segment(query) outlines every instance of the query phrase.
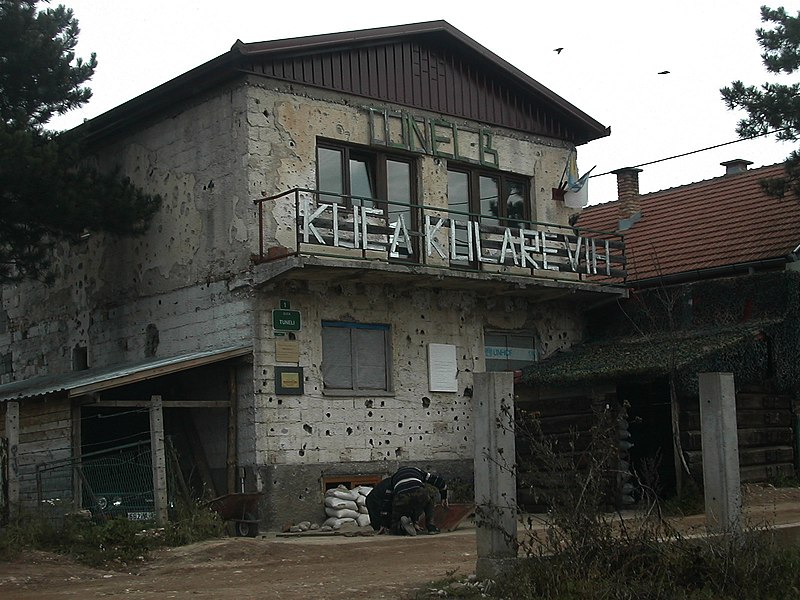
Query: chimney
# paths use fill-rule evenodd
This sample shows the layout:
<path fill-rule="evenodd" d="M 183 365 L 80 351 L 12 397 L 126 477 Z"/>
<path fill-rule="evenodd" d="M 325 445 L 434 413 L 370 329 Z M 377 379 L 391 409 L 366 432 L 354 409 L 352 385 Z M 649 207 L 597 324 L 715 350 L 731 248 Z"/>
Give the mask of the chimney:
<path fill-rule="evenodd" d="M 753 162 L 748 160 L 740 159 L 736 159 L 732 160 L 719 163 L 726 168 L 725 176 L 733 175 L 747 171 L 749 165 L 753 164 Z"/>
<path fill-rule="evenodd" d="M 617 176 L 617 182 L 620 219 L 628 219 L 640 212 L 639 197 L 639 183 L 638 174 L 643 170 L 638 168 L 629 167 L 616 170 L 611 172 Z"/>

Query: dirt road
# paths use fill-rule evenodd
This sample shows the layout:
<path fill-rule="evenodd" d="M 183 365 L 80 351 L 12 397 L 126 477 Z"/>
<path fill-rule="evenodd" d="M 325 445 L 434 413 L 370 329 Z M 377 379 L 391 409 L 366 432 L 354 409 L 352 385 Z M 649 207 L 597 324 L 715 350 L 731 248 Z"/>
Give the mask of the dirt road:
<path fill-rule="evenodd" d="M 462 577 L 474 572 L 477 559 L 474 527 L 464 524 L 455 531 L 434 536 L 401 537 L 395 536 L 348 537 L 342 535 L 319 537 L 294 537 L 226 538 L 158 552 L 134 574 L 97 570 L 77 565 L 64 557 L 43 553 L 28 554 L 16 563 L 0 563 L 0 597 L 4 600 L 120 597 L 129 599 L 200 598 L 228 599 L 347 600 L 403 599 L 409 597 L 409 591 L 452 574 Z M 800 523 L 800 488 L 777 489 L 750 485 L 743 494 L 747 520 L 751 525 Z M 703 529 L 703 515 L 679 520 L 684 530 Z"/>
<path fill-rule="evenodd" d="M 474 571 L 476 558 L 474 530 L 466 529 L 434 536 L 400 537 L 396 536 L 348 537 L 343 536 L 286 538 L 271 536 L 260 538 L 226 538 L 158 552 L 152 561 L 133 574 L 102 571 L 76 565 L 64 558 L 42 553 L 26 556 L 22 562 L 0 563 L 0 597 L 4 600 L 119 597 L 134 599 L 190 598 L 307 600 L 400 599 L 411 589 L 454 573 L 466 575 Z"/>

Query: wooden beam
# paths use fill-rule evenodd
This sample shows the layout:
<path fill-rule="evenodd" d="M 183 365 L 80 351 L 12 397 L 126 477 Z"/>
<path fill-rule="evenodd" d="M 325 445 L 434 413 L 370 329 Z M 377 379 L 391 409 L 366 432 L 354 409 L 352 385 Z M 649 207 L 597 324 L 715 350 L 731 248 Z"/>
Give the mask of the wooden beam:
<path fill-rule="evenodd" d="M 162 401 L 162 408 L 229 408 L 229 401 L 178 400 L 173 400 L 171 401 Z M 148 400 L 99 400 L 94 402 L 82 405 L 91 407 L 104 408 L 149 408 L 152 402 Z"/>
<path fill-rule="evenodd" d="M 166 465 L 162 401 L 160 396 L 153 396 L 151 400 L 150 413 L 150 428 L 153 486 L 156 521 L 159 526 L 164 526 L 168 520 L 168 511 Z"/>
<path fill-rule="evenodd" d="M 9 519 L 13 520 L 19 516 L 20 504 L 20 490 L 18 457 L 19 435 L 19 402 L 15 401 L 10 401 L 6 403 L 5 428 L 6 435 L 8 442 L 8 472 L 7 474 Z"/>
<path fill-rule="evenodd" d="M 191 359 L 176 361 L 154 367 L 144 368 L 139 371 L 114 374 L 110 374 L 107 378 L 70 389 L 68 393 L 70 397 L 85 395 L 129 384 L 156 378 L 169 374 L 205 365 L 247 355 L 252 353 L 252 348 L 236 348 L 222 352 L 209 354 Z"/>
<path fill-rule="evenodd" d="M 238 490 L 236 484 L 237 466 L 238 424 L 237 395 L 237 383 L 236 379 L 237 373 L 236 367 L 232 366 L 228 370 L 228 394 L 229 398 L 227 448 L 227 493 L 234 493 Z"/>

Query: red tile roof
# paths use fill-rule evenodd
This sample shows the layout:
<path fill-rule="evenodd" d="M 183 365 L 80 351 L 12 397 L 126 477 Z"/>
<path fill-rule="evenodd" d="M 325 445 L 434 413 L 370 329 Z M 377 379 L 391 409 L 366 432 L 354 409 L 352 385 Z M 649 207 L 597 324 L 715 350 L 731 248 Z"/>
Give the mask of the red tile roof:
<path fill-rule="evenodd" d="M 641 218 L 628 230 L 623 232 L 628 262 L 628 283 L 668 275 L 687 274 L 698 271 L 785 257 L 800 244 L 800 200 L 789 194 L 782 200 L 767 196 L 760 187 L 759 179 L 783 175 L 783 164 L 778 164 L 639 196 Z M 577 227 L 616 232 L 620 218 L 620 201 L 586 207 L 577 220 Z"/>

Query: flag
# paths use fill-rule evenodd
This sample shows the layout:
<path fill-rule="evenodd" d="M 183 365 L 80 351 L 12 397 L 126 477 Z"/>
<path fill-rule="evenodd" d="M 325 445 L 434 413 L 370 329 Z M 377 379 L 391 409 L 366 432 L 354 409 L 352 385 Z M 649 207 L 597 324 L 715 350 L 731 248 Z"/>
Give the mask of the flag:
<path fill-rule="evenodd" d="M 578 179 L 577 172 L 576 156 L 575 153 L 571 153 L 569 157 L 565 168 L 566 182 L 564 197 L 565 206 L 569 208 L 584 208 L 588 203 L 588 179 L 595 166 Z"/>

